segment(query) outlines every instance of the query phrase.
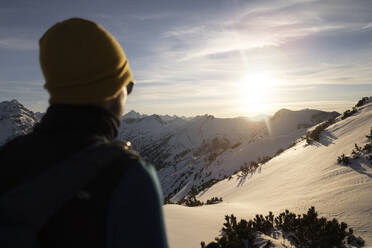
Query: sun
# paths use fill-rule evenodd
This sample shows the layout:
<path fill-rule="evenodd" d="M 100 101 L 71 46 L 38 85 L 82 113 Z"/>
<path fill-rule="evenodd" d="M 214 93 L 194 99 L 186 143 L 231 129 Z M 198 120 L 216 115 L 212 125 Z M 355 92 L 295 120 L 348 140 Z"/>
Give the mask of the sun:
<path fill-rule="evenodd" d="M 273 90 L 280 82 L 268 73 L 257 73 L 253 74 L 247 75 L 242 79 L 238 88 L 240 101 L 243 106 L 241 106 L 245 113 L 249 115 L 258 114 L 268 113 L 269 112 L 273 102 Z"/>

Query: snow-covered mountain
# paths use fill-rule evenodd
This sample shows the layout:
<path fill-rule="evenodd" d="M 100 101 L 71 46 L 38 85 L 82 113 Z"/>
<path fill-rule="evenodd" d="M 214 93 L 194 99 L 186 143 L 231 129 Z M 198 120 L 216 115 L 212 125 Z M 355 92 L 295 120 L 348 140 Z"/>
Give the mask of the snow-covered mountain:
<path fill-rule="evenodd" d="M 187 207 L 174 204 L 167 204 L 164 208 L 171 247 L 186 248 L 200 247 L 200 241 L 211 241 L 220 234 L 225 215 L 233 214 L 239 218 L 249 219 L 258 214 L 266 214 L 270 211 L 278 213 L 288 209 L 299 214 L 305 213 L 310 206 L 315 206 L 320 215 L 331 219 L 336 218 L 349 224 L 357 235 L 362 236 L 366 242 L 366 247 L 372 247 L 372 156 L 354 156 L 352 151 L 356 149 L 355 143 L 360 147 L 367 147 L 367 140 L 366 135 L 370 135 L 372 126 L 372 103 L 370 98 L 368 103 L 357 108 L 355 113 L 346 119 L 344 115 L 336 118 L 335 123 L 331 125 L 322 132 L 319 141 L 315 141 L 309 144 L 304 140 L 298 141 L 295 145 L 243 177 L 240 172 L 215 184 L 211 187 L 199 193 L 196 198 L 204 202 L 213 197 L 223 197 L 222 203 L 197 207 Z M 239 151 L 231 151 L 231 157 L 225 152 L 223 165 L 227 166 L 240 163 L 243 156 Z M 337 159 L 343 154 L 349 157 L 350 161 L 348 165 L 338 164 Z M 249 155 L 249 145 L 241 146 L 248 158 Z M 280 115 L 292 115 L 287 110 L 276 113 Z M 282 247 L 280 239 L 275 247 Z M 352 155 L 356 158 L 351 160 Z M 278 129 L 282 131 L 282 126 Z"/>
<path fill-rule="evenodd" d="M 192 187 L 210 185 L 216 180 L 220 180 L 231 175 L 243 166 L 251 161 L 256 161 L 259 157 L 272 156 L 281 148 L 286 148 L 297 139 L 304 135 L 309 127 L 321 122 L 337 116 L 336 111 L 332 113 L 308 109 L 297 111 L 282 109 L 272 117 L 262 121 L 253 121 L 246 118 L 216 118 L 211 115 L 205 115 L 188 118 L 165 115 L 145 115 L 132 111 L 123 116 L 119 139 L 132 141 L 133 147 L 137 150 L 157 167 L 159 176 L 165 196 L 173 201 L 178 201 L 188 194 Z M 6 140 L 15 136 L 29 132 L 35 123 L 39 121 L 42 114 L 34 113 L 15 100 L 0 103 L 0 144 L 3 144 Z"/>
<path fill-rule="evenodd" d="M 141 115 L 132 111 L 123 117 L 120 134 L 120 138 L 131 141 L 134 148 L 157 166 L 159 175 L 165 196 L 172 201 L 178 201 L 188 194 L 193 186 L 209 185 L 214 180 L 219 180 L 229 176 L 251 161 L 256 161 L 259 157 L 272 156 L 281 148 L 286 148 L 299 138 L 305 134 L 308 128 L 321 122 L 338 116 L 338 112 L 327 112 L 309 109 L 294 111 L 282 109 L 272 117 L 262 121 L 253 121 L 246 118 L 216 118 L 210 114 L 187 119 L 175 116 Z"/>
<path fill-rule="evenodd" d="M 125 116 L 123 116 L 123 119 L 136 119 L 145 117 L 146 115 L 141 114 L 133 110 L 131 110 L 131 111 L 125 114 Z"/>
<path fill-rule="evenodd" d="M 327 112 L 309 109 L 294 111 L 282 109 L 272 116 L 261 121 L 253 121 L 243 117 L 235 118 L 216 118 L 210 114 L 188 118 L 164 115 L 145 115 L 132 111 L 123 117 L 119 138 L 133 142 L 133 147 L 156 165 L 163 189 L 168 201 L 177 202 L 197 189 L 196 199 L 205 201 L 213 197 L 223 197 L 223 203 L 192 208 L 174 204 L 164 205 L 168 231 L 172 247 L 200 247 L 200 240 L 210 241 L 218 235 L 225 214 L 234 214 L 241 218 L 249 218 L 257 213 L 278 212 L 287 208 L 301 214 L 313 204 L 323 216 L 337 218 L 348 223 L 360 235 L 365 239 L 368 246 L 372 240 L 372 180 L 372 166 L 364 159 L 354 159 L 347 167 L 336 163 L 337 157 L 343 154 L 350 155 L 355 144 L 362 146 L 365 142 L 365 136 L 372 126 L 372 98 L 369 98 L 366 104 L 355 109 L 355 113 L 346 119 L 335 112 Z M 16 100 L 0 102 L 0 145 L 12 137 L 29 132 L 40 119 L 43 114 L 31 112 Z M 315 129 L 316 125 L 330 119 L 335 119 L 334 123 L 324 130 L 319 141 L 308 145 L 303 137 L 307 132 Z M 242 177 L 241 167 L 247 166 L 252 161 L 262 161 L 269 157 L 273 157 L 269 162 L 259 164 L 258 168 Z"/>
<path fill-rule="evenodd" d="M 42 114 L 33 112 L 29 110 L 16 100 L 12 100 L 10 101 L 5 101 L 0 103 L 0 145 L 4 144 L 7 140 L 19 135 L 25 134 L 32 130 L 33 126 L 41 119 Z"/>

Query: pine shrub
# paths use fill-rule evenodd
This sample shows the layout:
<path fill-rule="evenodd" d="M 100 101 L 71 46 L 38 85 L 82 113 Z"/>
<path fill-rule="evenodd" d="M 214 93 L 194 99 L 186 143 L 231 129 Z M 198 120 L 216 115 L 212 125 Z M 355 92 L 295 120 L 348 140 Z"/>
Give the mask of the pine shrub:
<path fill-rule="evenodd" d="M 337 163 L 339 164 L 348 165 L 350 162 L 350 160 L 348 156 L 345 156 L 345 154 L 343 154 L 337 158 Z"/>
<path fill-rule="evenodd" d="M 341 247 L 346 243 L 360 246 L 364 246 L 364 240 L 359 237 L 355 237 L 351 228 L 347 231 L 347 224 L 343 222 L 339 223 L 337 219 L 328 220 L 323 217 L 319 217 L 314 207 L 310 207 L 305 215 L 297 215 L 287 210 L 275 217 L 271 211 L 267 216 L 258 215 L 252 220 L 247 221 L 243 219 L 238 222 L 235 215 L 225 216 L 225 222 L 223 225 L 220 236 L 215 238 L 215 241 L 205 246 L 205 241 L 201 242 L 201 247 L 210 248 L 208 247 L 225 248 L 245 248 L 244 243 L 248 243 L 249 247 L 255 247 L 255 239 L 258 231 L 269 236 L 273 230 L 281 230 L 286 234 L 291 237 L 296 246 L 305 248 L 316 247 Z"/>
<path fill-rule="evenodd" d="M 320 139 L 321 132 L 331 125 L 335 123 L 335 118 L 332 118 L 325 122 L 324 122 L 316 127 L 314 130 L 307 132 L 306 136 L 306 140 L 309 145 L 313 140 L 315 141 L 319 141 Z"/>
<path fill-rule="evenodd" d="M 351 153 L 351 157 L 345 156 L 345 154 L 343 154 L 337 158 L 337 163 L 340 164 L 348 165 L 351 161 L 351 159 L 356 160 L 354 159 L 364 158 L 371 161 L 372 164 L 372 127 L 369 135 L 366 135 L 367 141 L 368 143 L 365 144 L 364 147 L 361 147 L 356 144 L 355 143 L 354 148 Z"/>
<path fill-rule="evenodd" d="M 206 203 L 206 205 L 217 204 L 223 202 L 223 201 L 222 197 L 218 198 L 219 197 L 212 197 L 212 198 L 207 200 Z"/>
<path fill-rule="evenodd" d="M 205 204 L 204 203 L 198 200 L 197 200 L 195 196 L 191 196 L 191 197 L 184 198 L 177 202 L 177 204 L 186 206 L 191 207 L 201 206 Z"/>
<path fill-rule="evenodd" d="M 359 100 L 355 106 L 356 107 L 360 107 L 364 105 L 364 104 L 368 102 L 369 98 L 370 97 L 364 97 L 360 100 Z"/>
<path fill-rule="evenodd" d="M 372 127 L 370 130 L 370 134 L 368 135 L 366 135 L 367 140 L 368 142 L 372 142 Z"/>
<path fill-rule="evenodd" d="M 354 106 L 352 109 L 353 110 L 346 110 L 341 117 L 342 121 L 343 120 L 351 116 L 357 112 L 357 110 Z"/>

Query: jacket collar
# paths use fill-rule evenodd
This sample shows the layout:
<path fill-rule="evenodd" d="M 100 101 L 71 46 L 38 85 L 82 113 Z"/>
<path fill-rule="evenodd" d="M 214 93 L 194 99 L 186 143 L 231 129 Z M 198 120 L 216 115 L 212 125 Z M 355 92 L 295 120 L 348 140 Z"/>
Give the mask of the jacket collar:
<path fill-rule="evenodd" d="M 100 107 L 92 105 L 72 105 L 52 104 L 48 109 L 46 113 L 43 117 L 40 123 L 35 126 L 34 130 L 37 132 L 42 132 L 66 134 L 81 136 L 103 136 L 109 140 L 114 140 L 118 134 L 120 123 L 119 119 L 109 111 Z"/>

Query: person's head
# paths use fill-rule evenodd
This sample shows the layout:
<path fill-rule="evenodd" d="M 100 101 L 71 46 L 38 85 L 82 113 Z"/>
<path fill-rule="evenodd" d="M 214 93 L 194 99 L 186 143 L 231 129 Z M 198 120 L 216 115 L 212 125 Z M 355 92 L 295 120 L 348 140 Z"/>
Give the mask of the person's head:
<path fill-rule="evenodd" d="M 126 101 L 127 96 L 129 95 L 133 87 L 133 82 L 131 82 L 126 86 L 128 87 L 123 87 L 122 89 L 117 96 L 111 99 L 106 100 L 99 102 L 94 103 L 92 104 L 97 105 L 106 109 L 110 111 L 114 114 L 119 118 L 123 115 L 124 111 L 124 108 Z"/>
<path fill-rule="evenodd" d="M 105 108 L 109 110 L 119 117 L 123 114 L 128 89 L 133 87 L 132 74 L 126 57 L 123 50 L 120 45 L 111 34 L 99 25 L 91 21 L 79 18 L 73 18 L 58 23 L 48 29 L 39 41 L 40 49 L 40 64 L 45 80 L 44 88 L 50 93 L 49 104 L 56 104 L 87 105 L 97 105 Z"/>

